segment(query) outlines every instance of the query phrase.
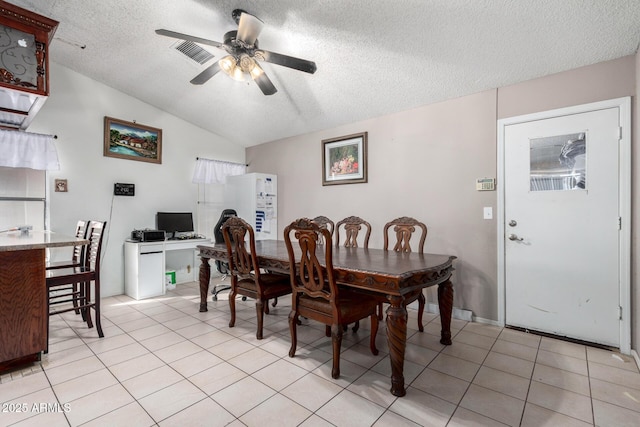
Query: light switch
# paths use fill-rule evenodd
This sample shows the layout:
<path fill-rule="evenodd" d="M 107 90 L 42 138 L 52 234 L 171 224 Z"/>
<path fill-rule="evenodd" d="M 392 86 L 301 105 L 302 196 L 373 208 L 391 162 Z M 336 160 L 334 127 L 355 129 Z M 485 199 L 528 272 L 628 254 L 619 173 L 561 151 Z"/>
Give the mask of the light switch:
<path fill-rule="evenodd" d="M 491 219 L 493 218 L 493 214 L 492 207 L 484 207 L 483 212 L 483 218 L 486 219 Z"/>

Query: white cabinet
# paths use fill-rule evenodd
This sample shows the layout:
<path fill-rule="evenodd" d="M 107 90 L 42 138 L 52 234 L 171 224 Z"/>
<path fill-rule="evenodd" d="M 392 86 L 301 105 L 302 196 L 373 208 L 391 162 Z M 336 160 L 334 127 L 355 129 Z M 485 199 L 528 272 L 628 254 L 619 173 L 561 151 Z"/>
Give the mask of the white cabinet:
<path fill-rule="evenodd" d="M 137 300 L 143 299 L 165 294 L 165 263 L 164 242 L 127 242 L 125 244 L 125 293 Z"/>
<path fill-rule="evenodd" d="M 197 281 L 196 272 L 198 268 L 197 245 L 211 245 L 210 239 L 186 239 L 157 242 L 145 242 L 125 241 L 125 293 L 129 296 L 138 300 L 165 294 L 166 277 L 165 272 L 170 270 L 176 273 L 176 284 Z"/>

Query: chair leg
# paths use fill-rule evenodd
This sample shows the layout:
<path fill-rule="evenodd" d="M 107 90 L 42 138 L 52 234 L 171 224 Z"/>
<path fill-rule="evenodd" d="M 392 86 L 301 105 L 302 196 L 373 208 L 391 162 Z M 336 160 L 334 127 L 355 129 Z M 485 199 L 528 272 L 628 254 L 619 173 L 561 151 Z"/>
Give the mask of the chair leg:
<path fill-rule="evenodd" d="M 276 306 L 278 302 L 278 298 L 276 297 L 275 296 L 273 303 L 272 302 L 272 307 L 276 307 Z"/>
<path fill-rule="evenodd" d="M 291 345 L 289 353 L 289 357 L 294 357 L 295 355 L 297 344 L 297 331 L 298 317 L 296 311 L 292 310 L 289 315 L 289 325 L 291 340 Z"/>
<path fill-rule="evenodd" d="M 356 321 L 353 326 L 352 330 L 354 333 L 358 331 L 359 327 L 359 321 Z"/>
<path fill-rule="evenodd" d="M 78 315 L 82 313 L 78 307 L 78 298 L 74 296 L 72 303 L 75 308 L 75 314 Z M 80 289 L 80 284 L 75 282 L 72 286 L 72 293 L 75 295 L 79 295 Z"/>
<path fill-rule="evenodd" d="M 375 342 L 377 333 L 379 326 L 379 321 L 378 317 L 375 313 L 370 316 L 371 318 L 370 344 L 370 349 L 373 355 L 378 355 L 379 352 L 376 346 Z"/>
<path fill-rule="evenodd" d="M 79 302 L 81 306 L 85 307 L 80 309 L 80 313 L 82 317 L 82 320 L 86 322 L 87 320 L 87 314 L 88 310 L 86 306 L 88 302 L 86 294 L 85 283 L 79 283 L 77 284 L 78 288 L 78 293 L 77 297 Z"/>
<path fill-rule="evenodd" d="M 268 300 L 266 305 L 262 300 L 257 298 L 255 303 L 256 307 L 257 321 L 257 329 L 256 338 L 260 341 L 263 337 L 263 322 L 265 311 L 265 306 L 269 307 L 268 306 Z"/>
<path fill-rule="evenodd" d="M 101 317 L 100 298 L 101 300 L 100 291 L 100 278 L 96 277 L 94 284 L 95 287 L 94 292 L 95 296 L 94 299 L 95 321 L 97 331 L 100 338 L 103 338 L 104 336 L 101 325 Z M 90 281 L 89 284 L 90 287 Z"/>
<path fill-rule="evenodd" d="M 331 327 L 331 331 L 333 355 L 332 378 L 337 379 L 340 375 L 340 352 L 341 344 L 343 333 L 343 329 L 342 325 L 337 324 L 333 324 Z"/>
<path fill-rule="evenodd" d="M 48 299 L 49 291 L 47 287 L 47 303 L 46 324 L 46 346 L 44 352 L 44 354 L 48 354 L 49 344 L 49 336 L 50 322 L 49 318 L 50 316 L 49 311 L 50 313 L 49 297 Z"/>
<path fill-rule="evenodd" d="M 91 299 L 91 281 L 82 283 L 82 288 L 84 288 L 84 298 L 83 303 L 86 307 L 90 303 Z M 91 317 L 90 307 L 87 307 L 84 309 L 86 318 L 82 319 L 85 320 L 89 329 L 93 328 L 93 323 Z"/>
<path fill-rule="evenodd" d="M 379 303 L 378 306 L 378 320 L 381 321 L 383 320 L 383 303 Z"/>
<path fill-rule="evenodd" d="M 420 332 L 424 332 L 423 321 L 423 316 L 424 310 L 426 303 L 426 299 L 423 292 L 421 290 L 418 299 L 418 327 Z"/>
<path fill-rule="evenodd" d="M 236 318 L 235 300 L 237 292 L 236 292 L 235 288 L 231 288 L 231 293 L 230 291 L 229 296 L 230 316 L 229 327 L 234 327 Z"/>

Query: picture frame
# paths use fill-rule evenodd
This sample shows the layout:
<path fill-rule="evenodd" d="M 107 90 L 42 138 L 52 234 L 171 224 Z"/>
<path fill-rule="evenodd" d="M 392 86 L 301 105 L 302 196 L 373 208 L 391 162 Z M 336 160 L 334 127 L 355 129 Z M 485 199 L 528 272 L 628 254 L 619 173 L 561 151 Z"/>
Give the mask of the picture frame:
<path fill-rule="evenodd" d="M 361 183 L 366 183 L 368 178 L 367 157 L 367 146 L 368 132 L 360 132 L 362 133 L 353 134 L 330 139 L 322 140 L 322 165 L 323 169 L 322 186 L 333 185 Z"/>
<path fill-rule="evenodd" d="M 162 163 L 162 129 L 144 125 L 135 122 L 130 122 L 106 116 L 104 117 L 104 147 L 103 156 L 138 161 L 160 164 Z"/>

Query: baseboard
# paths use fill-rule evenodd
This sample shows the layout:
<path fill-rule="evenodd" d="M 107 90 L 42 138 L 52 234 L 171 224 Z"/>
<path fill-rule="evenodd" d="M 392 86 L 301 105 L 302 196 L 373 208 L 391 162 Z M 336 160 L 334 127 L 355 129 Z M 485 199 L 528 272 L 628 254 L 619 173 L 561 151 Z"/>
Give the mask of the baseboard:
<path fill-rule="evenodd" d="M 452 318 L 453 318 L 465 321 L 473 321 L 472 316 L 472 312 L 468 310 L 465 310 L 454 307 L 452 311 Z M 439 305 L 432 303 L 426 303 L 425 309 L 427 312 L 439 314 Z"/>
<path fill-rule="evenodd" d="M 636 367 L 640 368 L 640 357 L 637 351 L 633 349 L 631 350 L 631 354 L 636 363 Z"/>
<path fill-rule="evenodd" d="M 500 323 L 500 322 L 496 320 L 488 319 L 483 318 L 474 316 L 473 318 L 473 322 L 474 322 L 496 326 L 500 327 L 505 326 Z"/>

